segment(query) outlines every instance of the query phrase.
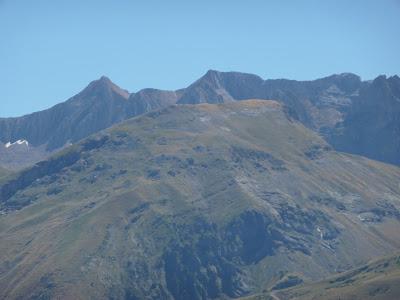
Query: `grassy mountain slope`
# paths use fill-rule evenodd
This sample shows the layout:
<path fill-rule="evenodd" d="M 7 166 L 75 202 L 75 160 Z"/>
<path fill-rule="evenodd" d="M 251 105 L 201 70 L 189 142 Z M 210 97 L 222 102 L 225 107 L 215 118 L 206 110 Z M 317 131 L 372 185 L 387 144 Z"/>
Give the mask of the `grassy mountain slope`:
<path fill-rule="evenodd" d="M 0 295 L 12 299 L 58 297 L 68 299 L 92 298 L 141 299 L 194 299 L 243 296 L 270 288 L 280 283 L 283 277 L 297 278 L 297 282 L 315 280 L 352 268 L 374 257 L 392 253 L 400 247 L 400 186 L 400 170 L 396 167 L 333 151 L 320 137 L 291 118 L 290 113 L 276 102 L 252 100 L 219 105 L 204 104 L 174 106 L 135 118 L 82 141 L 51 158 L 17 174 L 0 188 Z"/>
<path fill-rule="evenodd" d="M 367 300 L 371 299 L 380 300 L 395 300 L 399 299 L 400 291 L 400 257 L 397 253 L 397 255 L 379 259 L 358 268 L 330 278 L 322 282 L 307 284 L 301 286 L 280 291 L 273 292 L 273 295 L 279 299 L 323 299 L 332 300 L 336 299 L 347 300 Z M 256 296 L 246 298 L 249 299 L 258 300 L 265 299 L 273 299 L 270 292 Z"/>

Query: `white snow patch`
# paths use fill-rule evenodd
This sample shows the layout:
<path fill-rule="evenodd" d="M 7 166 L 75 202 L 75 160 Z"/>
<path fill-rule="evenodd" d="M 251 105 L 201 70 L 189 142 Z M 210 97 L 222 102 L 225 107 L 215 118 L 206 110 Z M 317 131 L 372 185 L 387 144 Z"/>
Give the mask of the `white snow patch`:
<path fill-rule="evenodd" d="M 26 140 L 17 140 L 16 142 L 10 143 L 12 142 L 8 142 L 5 144 L 5 148 L 9 148 L 15 145 L 27 145 L 25 146 L 29 147 L 29 142 Z"/>

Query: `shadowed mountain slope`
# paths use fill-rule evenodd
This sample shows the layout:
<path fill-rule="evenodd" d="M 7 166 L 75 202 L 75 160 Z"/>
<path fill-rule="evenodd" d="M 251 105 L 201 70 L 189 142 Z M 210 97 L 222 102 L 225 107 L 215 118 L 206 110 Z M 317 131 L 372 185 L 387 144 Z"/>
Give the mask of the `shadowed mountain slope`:
<path fill-rule="evenodd" d="M 0 188 L 0 295 L 9 299 L 50 298 L 78 299 L 82 298 L 145 299 L 196 299 L 244 296 L 274 287 L 285 277 L 295 277 L 297 283 L 325 278 L 337 272 L 349 270 L 375 257 L 393 253 L 400 248 L 400 186 L 400 170 L 396 167 L 355 156 L 336 152 L 319 136 L 292 118 L 290 111 L 277 102 L 252 100 L 224 104 L 176 105 L 131 119 L 67 148 L 50 159 L 11 176 Z"/>
<path fill-rule="evenodd" d="M 400 78 L 397 76 L 390 77 L 380 76 L 364 88 L 360 90 L 360 94 L 354 100 L 351 108 L 342 122 L 338 124 L 328 136 L 328 140 L 333 146 L 339 150 L 367 156 L 373 159 L 382 160 L 393 164 L 400 165 Z"/>

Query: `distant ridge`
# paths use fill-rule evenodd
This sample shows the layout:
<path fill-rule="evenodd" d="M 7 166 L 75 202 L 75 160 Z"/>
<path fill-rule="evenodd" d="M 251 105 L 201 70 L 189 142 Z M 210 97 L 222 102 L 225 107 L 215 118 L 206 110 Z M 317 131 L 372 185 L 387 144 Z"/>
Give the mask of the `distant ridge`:
<path fill-rule="evenodd" d="M 299 81 L 282 79 L 264 80 L 257 75 L 235 72 L 220 72 L 210 69 L 206 74 L 186 88 L 175 91 L 168 91 L 153 89 L 144 89 L 136 93 L 131 93 L 119 87 L 108 78 L 104 76 L 92 82 L 80 93 L 66 101 L 46 110 L 15 118 L 0 118 L 0 166 L 14 169 L 30 165 L 67 145 L 129 118 L 174 104 L 224 103 L 254 98 L 261 99 L 275 99 L 285 104 L 303 124 L 324 136 L 336 149 L 365 156 L 386 162 L 400 165 L 400 137 L 397 133 L 400 129 L 400 80 L 398 76 L 389 77 L 381 76 L 372 81 L 361 81 L 360 77 L 351 73 L 342 73 L 311 81 Z M 24 157 L 6 150 L 5 145 L 18 140 L 25 140 L 31 145 L 29 153 L 23 153 Z"/>

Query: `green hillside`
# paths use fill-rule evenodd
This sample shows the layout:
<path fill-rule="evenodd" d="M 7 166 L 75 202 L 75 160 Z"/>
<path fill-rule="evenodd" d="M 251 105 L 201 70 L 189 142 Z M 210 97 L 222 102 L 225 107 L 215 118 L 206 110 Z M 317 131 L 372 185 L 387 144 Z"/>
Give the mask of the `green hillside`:
<path fill-rule="evenodd" d="M 174 106 L 138 117 L 84 140 L 30 169 L 22 171 L 0 186 L 0 296 L 9 299 L 55 298 L 68 299 L 195 299 L 245 296 L 280 286 L 288 279 L 290 284 L 319 280 L 362 264 L 375 257 L 393 253 L 400 247 L 400 185 L 400 168 L 359 157 L 335 152 L 317 135 L 293 119 L 288 111 L 276 102 L 251 100 L 220 105 L 203 104 Z"/>

